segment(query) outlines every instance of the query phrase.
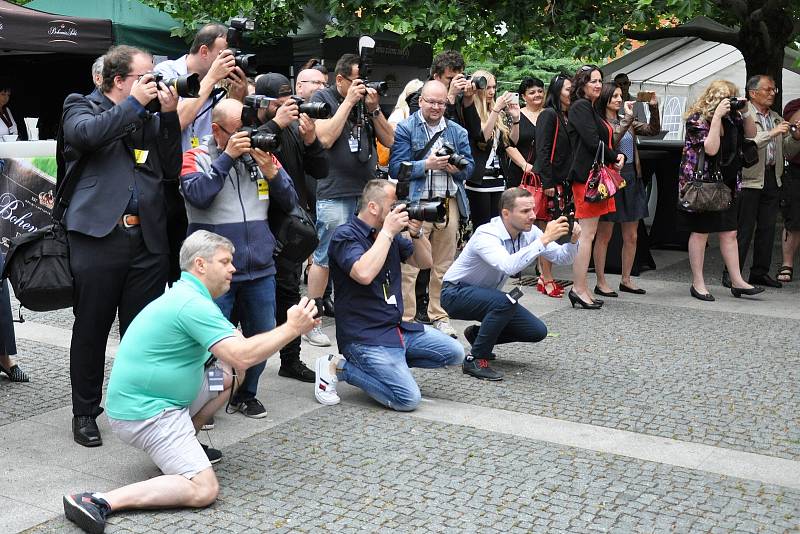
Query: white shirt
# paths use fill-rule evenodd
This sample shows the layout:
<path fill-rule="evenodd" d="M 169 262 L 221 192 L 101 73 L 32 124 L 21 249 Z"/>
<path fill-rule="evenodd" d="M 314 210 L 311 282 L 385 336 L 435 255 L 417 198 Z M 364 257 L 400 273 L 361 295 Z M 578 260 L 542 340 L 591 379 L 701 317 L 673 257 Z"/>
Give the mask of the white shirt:
<path fill-rule="evenodd" d="M 11 135 L 20 133 L 18 127 L 8 106 L 4 107 L 6 112 L 11 121 L 11 126 L 7 126 L 3 120 L 0 120 L 0 135 Z"/>
<path fill-rule="evenodd" d="M 182 151 L 187 151 L 193 148 L 191 141 L 193 137 L 197 138 L 198 142 L 205 137 L 212 134 L 211 123 L 212 110 L 207 108 L 212 104 L 211 99 L 206 99 L 198 112 L 199 116 L 182 131 Z M 188 75 L 188 70 L 187 61 L 188 55 L 185 55 L 175 60 L 164 61 L 156 65 L 154 70 L 162 74 L 167 79 Z M 179 100 L 184 99 L 181 96 Z"/>
<path fill-rule="evenodd" d="M 443 281 L 498 289 L 502 288 L 509 276 L 520 272 L 535 261 L 540 255 L 555 264 L 571 264 L 577 252 L 579 245 L 571 243 L 562 245 L 551 241 L 545 247 L 539 237 L 544 233 L 534 225 L 529 232 L 521 232 L 516 239 L 512 239 L 500 216 L 491 219 L 491 221 L 478 227 L 464 249 L 445 274 Z"/>

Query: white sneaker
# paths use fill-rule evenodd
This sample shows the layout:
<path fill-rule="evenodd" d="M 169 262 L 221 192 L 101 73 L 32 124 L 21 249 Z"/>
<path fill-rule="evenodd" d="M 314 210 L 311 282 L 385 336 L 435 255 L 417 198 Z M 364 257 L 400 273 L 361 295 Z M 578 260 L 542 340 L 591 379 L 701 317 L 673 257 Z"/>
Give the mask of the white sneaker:
<path fill-rule="evenodd" d="M 331 346 L 331 341 L 329 337 L 323 332 L 320 325 L 316 325 L 311 331 L 306 334 L 302 336 L 302 341 L 303 340 L 311 344 L 311 345 L 323 347 Z"/>
<path fill-rule="evenodd" d="M 317 358 L 315 365 L 315 389 L 314 391 L 316 400 L 321 404 L 331 406 L 340 403 L 340 398 L 336 391 L 336 383 L 339 381 L 336 375 L 331 373 L 330 368 L 331 362 L 337 358 L 332 354 L 327 356 Z"/>
<path fill-rule="evenodd" d="M 457 332 L 450 326 L 449 321 L 445 320 L 438 320 L 433 323 L 433 327 L 435 328 L 444 334 L 449 336 L 453 338 L 457 338 Z"/>

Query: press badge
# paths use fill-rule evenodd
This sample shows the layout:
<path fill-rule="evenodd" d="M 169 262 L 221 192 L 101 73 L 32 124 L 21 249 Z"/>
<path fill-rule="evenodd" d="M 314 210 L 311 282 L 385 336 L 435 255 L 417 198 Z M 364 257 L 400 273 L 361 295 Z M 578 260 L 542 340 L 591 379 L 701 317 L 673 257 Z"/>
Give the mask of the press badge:
<path fill-rule="evenodd" d="M 215 366 L 208 369 L 208 376 L 209 392 L 218 392 L 224 390 L 224 375 L 223 370 Z"/>
<path fill-rule="evenodd" d="M 394 294 L 393 294 L 387 298 L 385 298 L 385 300 L 388 305 L 392 305 L 397 306 L 397 300 Z"/>
<path fill-rule="evenodd" d="M 148 150 L 134 149 L 135 164 L 142 165 L 146 162 L 149 152 Z"/>
<path fill-rule="evenodd" d="M 263 178 L 257 180 L 258 196 L 258 200 L 269 200 L 269 186 L 267 180 Z"/>
<path fill-rule="evenodd" d="M 348 139 L 349 146 L 351 153 L 357 153 L 359 150 L 359 143 L 357 138 L 355 138 L 351 135 Z"/>
<path fill-rule="evenodd" d="M 193 149 L 198 147 L 200 143 L 199 144 L 199 139 L 197 136 L 193 136 L 190 138 L 190 142 L 191 146 Z"/>

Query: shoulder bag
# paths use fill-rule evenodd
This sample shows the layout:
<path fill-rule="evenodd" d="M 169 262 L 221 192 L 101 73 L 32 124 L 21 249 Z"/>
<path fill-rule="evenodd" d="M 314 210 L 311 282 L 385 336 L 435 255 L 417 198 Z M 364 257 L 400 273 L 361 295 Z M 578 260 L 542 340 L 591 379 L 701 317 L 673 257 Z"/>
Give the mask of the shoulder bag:
<path fill-rule="evenodd" d="M 545 193 L 542 184 L 540 176 L 532 170 L 523 172 L 521 180 L 520 187 L 529 191 L 532 195 L 534 199 L 534 211 L 536 219 L 548 221 L 551 219 L 551 209 L 548 208 L 551 200 Z M 551 150 L 550 161 L 552 166 L 559 128 L 559 121 L 556 117 L 556 127 Z M 532 148 L 526 161 L 528 161 L 532 155 L 533 148 Z"/>
<path fill-rule="evenodd" d="M 587 180 L 584 198 L 586 202 L 595 203 L 609 199 L 619 190 L 626 186 L 626 181 L 612 164 L 605 164 L 604 157 L 604 151 L 603 140 L 599 141 L 594 161 Z M 612 141 L 612 132 L 609 128 L 609 146 L 613 148 Z"/>
<path fill-rule="evenodd" d="M 686 182 L 679 192 L 678 209 L 689 212 L 711 212 L 724 211 L 730 208 L 732 204 L 732 191 L 723 181 L 723 176 L 716 161 L 710 165 L 708 174 L 704 171 L 705 151 L 701 146 L 699 153 L 696 167 L 690 180 Z"/>

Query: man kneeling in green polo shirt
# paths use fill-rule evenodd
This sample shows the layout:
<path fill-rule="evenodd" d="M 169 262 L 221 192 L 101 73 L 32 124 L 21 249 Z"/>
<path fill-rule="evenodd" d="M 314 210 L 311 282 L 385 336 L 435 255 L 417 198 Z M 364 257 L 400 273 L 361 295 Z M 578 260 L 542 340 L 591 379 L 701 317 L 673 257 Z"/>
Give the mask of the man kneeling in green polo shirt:
<path fill-rule="evenodd" d="M 227 238 L 200 229 L 186 239 L 180 250 L 181 278 L 168 292 L 145 307 L 135 318 L 121 341 L 109 380 L 106 409 L 111 427 L 120 440 L 147 452 L 164 475 L 103 493 L 81 493 L 63 496 L 66 517 L 87 532 L 102 533 L 108 513 L 129 509 L 208 506 L 217 498 L 219 486 L 211 464 L 221 458 L 219 451 L 203 448 L 195 436 L 204 422 L 226 403 L 233 383 L 231 369 L 246 369 L 265 360 L 290 341 L 310 331 L 317 323 L 315 301 L 304 298 L 289 310 L 286 323 L 268 332 L 245 338 L 224 316 L 213 300 L 228 291 L 235 268 L 232 263 L 234 247 Z M 205 368 L 212 354 L 221 362 Z"/>

